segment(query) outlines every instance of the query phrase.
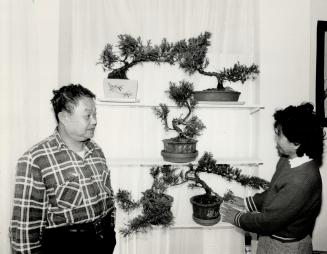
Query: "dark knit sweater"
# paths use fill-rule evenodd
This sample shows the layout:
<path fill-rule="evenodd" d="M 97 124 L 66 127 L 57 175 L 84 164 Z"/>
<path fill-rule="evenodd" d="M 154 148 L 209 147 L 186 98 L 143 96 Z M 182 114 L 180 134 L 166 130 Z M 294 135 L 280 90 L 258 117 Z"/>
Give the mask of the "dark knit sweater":
<path fill-rule="evenodd" d="M 287 159 L 281 158 L 278 163 L 275 172 L 271 181 L 269 189 L 252 197 L 246 198 L 246 202 L 250 212 L 246 213 L 242 213 L 238 215 L 236 220 L 238 225 L 245 230 L 265 235 L 269 235 L 279 240 L 284 241 L 301 239 L 307 235 L 311 235 L 313 230 L 316 218 L 320 212 L 322 193 L 322 183 L 319 168 L 313 160 L 296 167 L 291 168 Z"/>

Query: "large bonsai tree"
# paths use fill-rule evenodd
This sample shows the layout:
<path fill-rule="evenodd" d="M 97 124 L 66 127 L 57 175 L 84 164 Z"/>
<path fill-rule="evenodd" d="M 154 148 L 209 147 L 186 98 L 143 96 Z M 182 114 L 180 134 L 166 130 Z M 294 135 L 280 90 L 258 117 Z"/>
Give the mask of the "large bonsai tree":
<path fill-rule="evenodd" d="M 179 108 L 187 108 L 187 114 L 182 114 L 178 117 L 173 118 L 170 125 L 168 121 L 168 117 L 170 112 L 169 107 L 165 104 L 159 104 L 159 107 L 154 107 L 154 113 L 162 122 L 166 131 L 172 130 L 177 132 L 178 135 L 172 139 L 176 141 L 187 140 L 191 140 L 200 135 L 205 126 L 202 122 L 198 117 L 194 115 L 192 117 L 192 113 L 196 107 L 197 101 L 193 99 L 192 95 L 194 91 L 194 87 L 192 83 L 182 80 L 184 81 L 180 81 L 178 85 L 176 83 L 170 82 L 169 90 L 167 92 L 170 99 L 172 99 Z"/>
<path fill-rule="evenodd" d="M 167 190 L 171 187 L 189 183 L 189 188 L 201 188 L 205 191 L 205 196 L 201 201 L 208 204 L 217 198 L 227 201 L 233 199 L 233 192 L 229 190 L 222 196 L 215 192 L 204 180 L 200 178 L 200 173 L 214 174 L 220 176 L 228 181 L 235 181 L 243 186 L 247 186 L 256 189 L 267 189 L 269 182 L 256 176 L 249 176 L 242 174 L 241 169 L 235 168 L 227 164 L 218 164 L 211 153 L 205 152 L 203 156 L 199 160 L 197 165 L 189 164 L 186 171 L 180 170 L 175 166 L 169 165 L 157 166 L 150 169 L 150 173 L 153 178 L 153 183 L 151 187 L 142 193 L 142 198 L 138 201 L 133 200 L 131 193 L 125 190 L 119 190 L 116 196 L 118 206 L 128 213 L 136 208 L 142 207 L 141 213 L 127 223 L 126 227 L 119 230 L 123 235 L 127 236 L 133 233 L 142 232 L 146 232 L 154 226 L 159 226 L 168 227 L 174 224 L 174 217 L 170 210 L 173 200 L 170 196 L 166 194 Z"/>
<path fill-rule="evenodd" d="M 110 43 L 106 44 L 104 49 L 101 54 L 98 64 L 102 64 L 104 71 L 108 71 L 108 78 L 113 79 L 127 79 L 127 71 L 133 66 L 147 62 L 153 62 L 157 64 L 164 62 L 166 63 L 173 64 L 174 62 L 174 57 L 171 51 L 173 46 L 164 38 L 159 46 L 157 45 L 153 45 L 149 39 L 144 45 L 140 37 L 135 38 L 130 35 L 126 34 L 122 34 L 118 35 L 118 39 L 117 51 L 114 50 L 114 46 Z"/>
<path fill-rule="evenodd" d="M 206 56 L 210 42 L 211 32 L 205 32 L 197 37 L 186 40 L 185 39 L 181 40 L 174 44 L 173 53 L 174 51 L 175 59 L 179 64 L 180 68 L 182 68 L 186 73 L 191 74 L 197 72 L 204 75 L 214 77 L 217 79 L 217 87 L 214 89 L 221 90 L 227 90 L 224 86 L 225 81 L 235 82 L 240 81 L 243 83 L 249 79 L 255 79 L 259 72 L 258 65 L 254 64 L 250 66 L 243 65 L 238 62 L 234 64 L 234 66 L 230 68 L 225 68 L 221 71 L 208 71 L 207 68 L 209 64 L 209 60 Z"/>

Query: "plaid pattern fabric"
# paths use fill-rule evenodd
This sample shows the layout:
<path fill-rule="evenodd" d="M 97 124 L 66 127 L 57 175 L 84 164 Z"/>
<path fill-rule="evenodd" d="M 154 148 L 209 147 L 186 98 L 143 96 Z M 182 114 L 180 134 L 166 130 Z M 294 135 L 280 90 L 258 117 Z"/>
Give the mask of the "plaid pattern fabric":
<path fill-rule="evenodd" d="M 33 147 L 28 151 L 18 160 L 16 178 L 13 213 L 10 228 L 11 241 L 14 253 L 39 253 L 41 245 L 40 242 L 43 229 L 93 221 L 112 209 L 114 205 L 113 197 L 113 193 L 110 182 L 110 173 L 107 167 L 106 160 L 102 151 L 93 141 L 86 142 L 86 151 L 83 159 L 66 146 L 56 130 L 51 136 Z"/>

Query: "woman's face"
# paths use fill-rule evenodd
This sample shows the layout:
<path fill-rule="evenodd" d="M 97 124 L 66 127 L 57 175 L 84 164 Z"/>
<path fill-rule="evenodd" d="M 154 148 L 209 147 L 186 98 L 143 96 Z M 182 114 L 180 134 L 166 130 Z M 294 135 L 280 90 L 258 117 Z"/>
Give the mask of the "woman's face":
<path fill-rule="evenodd" d="M 281 128 L 280 127 L 276 127 L 278 128 L 275 128 L 275 136 L 276 148 L 278 152 L 279 156 L 283 156 L 287 157 L 291 159 L 297 157 L 296 151 L 299 146 L 300 145 L 290 142 L 287 138 L 283 133 Z"/>

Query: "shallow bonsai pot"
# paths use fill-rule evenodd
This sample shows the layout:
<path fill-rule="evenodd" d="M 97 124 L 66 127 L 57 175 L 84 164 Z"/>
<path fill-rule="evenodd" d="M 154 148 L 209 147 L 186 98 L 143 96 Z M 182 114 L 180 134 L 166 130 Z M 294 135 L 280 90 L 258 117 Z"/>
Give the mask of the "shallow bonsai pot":
<path fill-rule="evenodd" d="M 198 101 L 238 101 L 239 97 L 241 93 L 237 91 L 229 90 L 205 90 L 203 91 L 194 91 L 194 99 Z"/>
<path fill-rule="evenodd" d="M 162 149 L 161 154 L 162 156 L 165 161 L 176 163 L 185 163 L 193 161 L 197 158 L 198 154 L 198 151 L 197 151 L 190 153 L 173 153 L 167 152 L 163 150 Z"/>
<path fill-rule="evenodd" d="M 196 145 L 197 141 L 195 140 L 183 140 L 169 139 L 165 139 L 163 140 L 164 146 L 164 150 L 161 151 L 161 155 L 162 155 L 164 160 L 167 161 L 175 163 L 184 163 L 194 161 L 198 155 L 198 151 L 196 149 Z"/>
<path fill-rule="evenodd" d="M 197 223 L 204 226 L 210 226 L 215 224 L 219 222 L 220 218 L 220 216 L 219 209 L 222 202 L 222 201 L 223 200 L 218 197 L 214 196 L 210 196 L 210 202 L 208 203 L 203 203 L 203 199 L 207 196 L 205 195 L 198 195 L 190 198 L 190 201 L 193 207 L 193 220 Z"/>

